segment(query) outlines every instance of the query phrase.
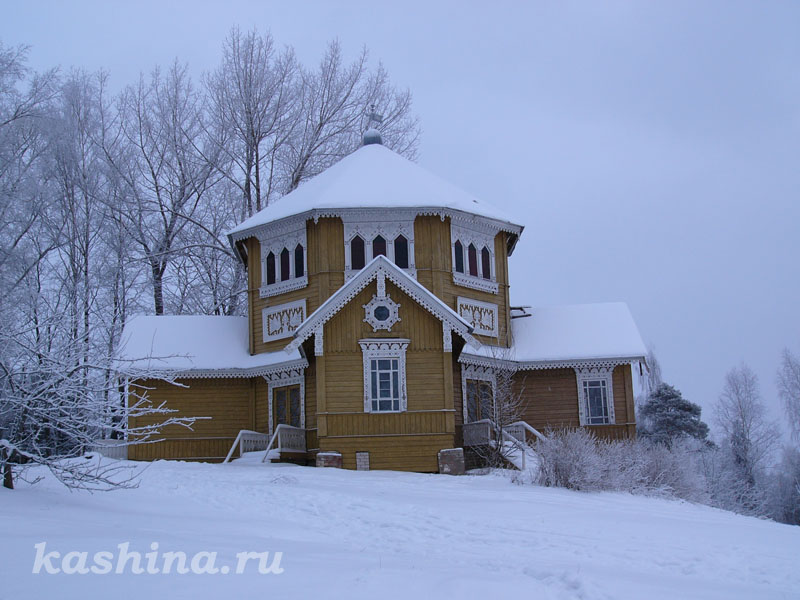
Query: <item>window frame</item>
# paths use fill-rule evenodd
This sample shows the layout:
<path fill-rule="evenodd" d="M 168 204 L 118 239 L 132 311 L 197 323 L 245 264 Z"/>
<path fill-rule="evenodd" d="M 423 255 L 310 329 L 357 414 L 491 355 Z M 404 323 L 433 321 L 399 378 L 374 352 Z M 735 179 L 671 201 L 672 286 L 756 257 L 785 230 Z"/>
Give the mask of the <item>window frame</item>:
<path fill-rule="evenodd" d="M 460 286 L 498 294 L 499 288 L 496 277 L 497 270 L 494 238 L 498 232 L 481 231 L 458 224 L 451 223 L 450 231 L 451 237 L 452 270 L 453 282 Z M 487 264 L 484 255 L 485 250 L 488 254 L 488 273 L 486 268 Z"/>
<path fill-rule="evenodd" d="M 406 353 L 410 340 L 406 339 L 397 339 L 380 338 L 358 340 L 362 350 L 363 364 L 363 386 L 364 412 L 380 414 L 406 412 L 408 408 L 406 362 Z M 390 361 L 389 378 L 389 384 L 392 385 L 394 379 L 391 375 L 397 373 L 396 389 L 397 395 L 397 409 L 392 406 L 391 410 L 380 409 L 381 400 L 387 401 L 387 398 L 381 398 L 379 384 L 376 388 L 378 395 L 373 396 L 373 360 L 378 368 L 376 384 L 379 380 L 379 375 L 382 371 L 379 364 L 384 360 Z M 396 370 L 391 363 L 397 361 Z M 373 402 L 377 402 L 377 408 L 373 408 Z M 395 397 L 388 398 L 393 403 Z"/>
<path fill-rule="evenodd" d="M 261 258 L 261 284 L 259 288 L 259 296 L 264 299 L 308 286 L 308 253 L 306 229 L 306 224 L 303 220 L 299 225 L 294 225 L 292 229 L 279 235 L 274 234 L 268 238 L 258 238 Z M 283 261 L 284 251 L 288 254 L 288 265 Z M 302 266 L 302 274 L 298 276 L 298 266 Z M 269 281 L 269 275 L 273 275 L 273 282 Z M 298 248 L 302 249 L 298 257 Z M 273 257 L 270 264 L 270 254 Z"/>
<path fill-rule="evenodd" d="M 615 419 L 613 385 L 613 367 L 596 367 L 592 368 L 575 368 L 578 394 L 579 416 L 581 426 L 596 426 L 615 425 Z M 592 416 L 592 407 L 589 395 L 591 389 L 599 389 L 601 394 L 601 408 L 605 414 L 598 416 Z"/>

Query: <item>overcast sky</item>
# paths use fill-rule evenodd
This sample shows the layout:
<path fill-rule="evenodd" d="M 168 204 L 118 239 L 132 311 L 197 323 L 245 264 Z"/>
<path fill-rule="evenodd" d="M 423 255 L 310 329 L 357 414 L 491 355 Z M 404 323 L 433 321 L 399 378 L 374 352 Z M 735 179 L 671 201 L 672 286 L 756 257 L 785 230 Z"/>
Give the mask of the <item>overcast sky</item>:
<path fill-rule="evenodd" d="M 396 86 L 410 88 L 423 128 L 419 164 L 516 216 L 526 228 L 511 261 L 512 301 L 540 305 L 624 300 L 628 303 L 646 342 L 654 346 L 666 379 L 703 408 L 708 422 L 727 369 L 746 361 L 759 375 L 765 400 L 779 418 L 774 375 L 784 346 L 800 352 L 800 8 L 799 2 L 446 2 L 135 2 L 25 2 L 4 3 L 0 37 L 5 44 L 31 44 L 31 64 L 36 70 L 56 65 L 109 70 L 115 87 L 134 82 L 140 73 L 178 58 L 189 62 L 196 75 L 217 65 L 222 40 L 232 25 L 271 32 L 279 45 L 292 45 L 305 65 L 318 62 L 327 41 L 337 36 L 351 58 L 365 45 L 374 61 L 382 60 Z"/>

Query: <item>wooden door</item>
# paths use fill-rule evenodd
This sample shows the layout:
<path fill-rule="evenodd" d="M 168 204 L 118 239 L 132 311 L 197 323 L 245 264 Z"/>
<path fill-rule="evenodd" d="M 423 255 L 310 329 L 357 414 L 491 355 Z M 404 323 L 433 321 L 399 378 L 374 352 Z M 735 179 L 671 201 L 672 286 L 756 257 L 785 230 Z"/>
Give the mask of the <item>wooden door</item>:
<path fill-rule="evenodd" d="M 300 428 L 301 426 L 300 385 L 293 385 L 273 389 L 273 432 L 279 424 L 285 424 Z"/>

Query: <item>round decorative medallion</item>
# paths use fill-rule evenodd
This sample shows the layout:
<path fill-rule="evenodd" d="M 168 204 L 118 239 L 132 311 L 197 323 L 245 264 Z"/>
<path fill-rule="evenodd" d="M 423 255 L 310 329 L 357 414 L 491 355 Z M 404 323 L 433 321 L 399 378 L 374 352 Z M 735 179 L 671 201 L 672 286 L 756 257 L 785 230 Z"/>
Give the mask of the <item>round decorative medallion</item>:
<path fill-rule="evenodd" d="M 365 316 L 364 321 L 368 323 L 373 327 L 373 331 L 384 330 L 391 331 L 392 326 L 401 320 L 399 316 L 399 304 L 392 301 L 388 294 L 384 296 L 374 296 L 369 303 L 362 306 L 365 310 Z"/>

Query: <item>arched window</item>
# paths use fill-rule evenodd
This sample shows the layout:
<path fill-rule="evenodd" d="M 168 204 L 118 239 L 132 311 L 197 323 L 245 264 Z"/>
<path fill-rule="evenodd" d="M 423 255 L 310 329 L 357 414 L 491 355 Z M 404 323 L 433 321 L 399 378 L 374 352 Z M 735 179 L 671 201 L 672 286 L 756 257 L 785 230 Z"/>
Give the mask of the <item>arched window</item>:
<path fill-rule="evenodd" d="M 365 246 L 364 241 L 360 236 L 356 235 L 350 242 L 351 256 L 351 268 L 355 270 L 359 270 L 365 267 Z"/>
<path fill-rule="evenodd" d="M 290 254 L 288 249 L 284 248 L 280 254 L 281 272 L 281 281 L 287 281 L 290 277 Z"/>
<path fill-rule="evenodd" d="M 304 250 L 301 244 L 298 244 L 294 250 L 295 270 L 295 277 L 302 277 L 304 274 Z"/>
<path fill-rule="evenodd" d="M 386 240 L 382 236 L 378 235 L 374 239 L 372 243 L 372 250 L 373 258 L 379 255 L 386 256 Z"/>
<path fill-rule="evenodd" d="M 491 256 L 489 251 L 487 247 L 483 247 L 481 254 L 482 271 L 482 275 L 484 279 L 491 279 Z"/>
<path fill-rule="evenodd" d="M 268 253 L 266 260 L 266 281 L 267 285 L 275 284 L 276 280 L 276 273 L 275 256 L 272 251 Z"/>
<path fill-rule="evenodd" d="M 463 246 L 460 241 L 457 240 L 454 245 L 455 251 L 455 270 L 460 273 L 464 273 L 464 265 Z"/>
<path fill-rule="evenodd" d="M 409 267 L 408 252 L 408 240 L 402 235 L 398 235 L 394 241 L 394 250 L 395 264 L 399 267 L 405 269 Z"/>
<path fill-rule="evenodd" d="M 469 275 L 478 277 L 477 256 L 477 252 L 476 247 L 471 243 L 468 248 L 468 257 Z"/>

